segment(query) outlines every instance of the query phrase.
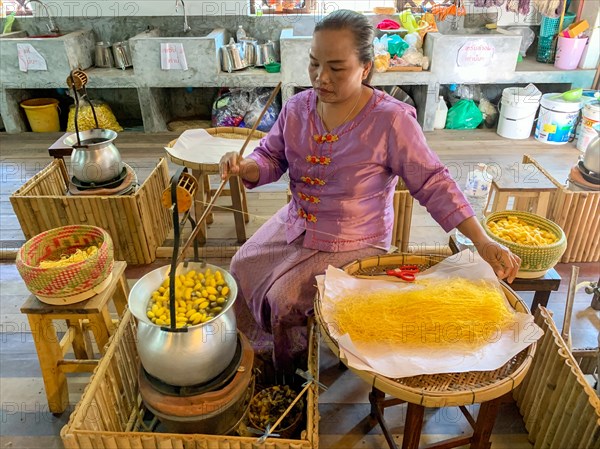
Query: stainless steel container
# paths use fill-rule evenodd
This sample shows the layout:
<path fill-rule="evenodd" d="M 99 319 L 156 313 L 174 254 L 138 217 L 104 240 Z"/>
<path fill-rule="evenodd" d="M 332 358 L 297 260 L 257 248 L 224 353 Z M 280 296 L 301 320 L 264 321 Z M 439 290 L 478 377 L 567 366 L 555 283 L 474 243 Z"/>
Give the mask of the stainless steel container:
<path fill-rule="evenodd" d="M 244 53 L 244 58 L 246 62 L 247 66 L 254 66 L 257 60 L 258 46 L 258 41 L 249 37 L 241 39 L 239 43 L 241 43 L 243 47 Z"/>
<path fill-rule="evenodd" d="M 64 144 L 73 148 L 73 152 L 71 156 L 71 166 L 72 174 L 80 181 L 91 183 L 102 183 L 117 178 L 123 170 L 124 166 L 122 162 L 120 154 L 113 142 L 117 135 L 115 131 L 104 129 L 94 129 L 79 132 L 79 137 L 82 147 L 78 147 L 78 141 L 76 132 L 64 138 Z"/>
<path fill-rule="evenodd" d="M 129 308 L 137 320 L 137 345 L 141 363 L 148 373 L 168 384 L 178 386 L 189 386 L 203 383 L 212 379 L 225 370 L 234 357 L 237 344 L 237 326 L 233 305 L 237 296 L 237 284 L 231 275 L 217 266 L 191 262 L 184 268 L 182 263 L 177 270 L 177 275 L 186 273 L 191 270 L 202 271 L 206 268 L 222 271 L 224 279 L 230 288 L 229 299 L 221 314 L 209 321 L 188 328 L 188 332 L 169 332 L 154 324 L 147 316 L 147 306 L 152 294 L 169 275 L 170 266 L 158 268 L 143 276 L 133 287 L 129 296 Z"/>
<path fill-rule="evenodd" d="M 270 39 L 265 43 L 257 45 L 257 55 L 255 65 L 258 66 L 263 66 L 266 64 L 277 61 L 277 58 L 275 50 L 275 45 Z"/>
<path fill-rule="evenodd" d="M 111 42 L 104 42 L 96 42 L 95 47 L 95 66 L 101 68 L 109 68 L 114 67 L 114 60 L 111 48 Z"/>
<path fill-rule="evenodd" d="M 129 41 L 123 41 L 121 42 L 117 42 L 112 45 L 112 50 L 116 67 L 120 68 L 124 70 L 129 67 L 132 67 L 133 65 Z"/>
<path fill-rule="evenodd" d="M 229 44 L 221 47 L 221 63 L 223 71 L 231 72 L 237 70 L 245 69 L 248 65 L 245 59 L 244 46 L 242 43 L 235 43 L 232 37 Z"/>

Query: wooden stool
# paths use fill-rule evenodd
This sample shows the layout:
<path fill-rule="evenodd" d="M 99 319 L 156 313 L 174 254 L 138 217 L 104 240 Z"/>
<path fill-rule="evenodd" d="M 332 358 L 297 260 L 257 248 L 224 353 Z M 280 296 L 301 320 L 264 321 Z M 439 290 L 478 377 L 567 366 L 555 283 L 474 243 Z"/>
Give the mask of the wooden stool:
<path fill-rule="evenodd" d="M 558 188 L 543 173 L 538 170 L 531 164 L 521 164 L 519 171 L 512 169 L 504 170 L 499 178 L 492 181 L 488 198 L 488 202 L 484 210 L 486 214 L 498 211 L 507 210 L 509 201 L 512 197 L 512 210 L 526 211 L 531 212 L 546 218 L 550 201 L 551 195 Z"/>
<path fill-rule="evenodd" d="M 129 290 L 125 274 L 126 262 L 115 261 L 111 281 L 105 290 L 85 301 L 70 305 L 56 306 L 43 303 L 31 294 L 21 308 L 21 312 L 27 314 L 36 348 L 44 382 L 49 408 L 52 413 L 63 413 L 69 405 L 68 389 L 65 374 L 75 372 L 92 372 L 99 362 L 93 359 L 93 350 L 87 330 L 91 330 L 101 355 L 110 337 L 116 329 L 108 311 L 108 301 L 112 298 L 119 317 L 121 317 L 126 309 Z M 67 331 L 62 339 L 58 339 L 54 320 L 66 320 Z M 75 359 L 64 359 L 64 357 L 72 346 Z"/>

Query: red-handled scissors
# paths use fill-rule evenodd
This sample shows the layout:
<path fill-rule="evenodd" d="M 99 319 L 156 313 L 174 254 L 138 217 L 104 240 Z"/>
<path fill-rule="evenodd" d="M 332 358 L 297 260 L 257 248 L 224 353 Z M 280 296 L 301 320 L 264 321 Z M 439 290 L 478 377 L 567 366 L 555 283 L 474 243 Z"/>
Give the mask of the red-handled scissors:
<path fill-rule="evenodd" d="M 397 268 L 386 270 L 385 273 L 390 276 L 394 276 L 399 278 L 407 282 L 414 282 L 416 278 L 416 275 L 419 271 L 419 267 L 416 265 L 403 265 Z"/>

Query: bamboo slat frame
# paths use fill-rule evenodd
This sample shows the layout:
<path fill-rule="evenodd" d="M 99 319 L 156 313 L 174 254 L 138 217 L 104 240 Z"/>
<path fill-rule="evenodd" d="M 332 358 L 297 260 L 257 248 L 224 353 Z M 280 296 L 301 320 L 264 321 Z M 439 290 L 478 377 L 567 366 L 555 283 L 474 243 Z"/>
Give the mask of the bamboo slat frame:
<path fill-rule="evenodd" d="M 423 375 L 397 379 L 392 379 L 370 372 L 348 368 L 361 378 L 379 390 L 391 395 L 395 398 L 426 407 L 438 407 L 468 405 L 485 402 L 499 397 L 511 391 L 522 382 L 530 366 L 537 344 L 534 343 L 509 360 L 505 365 L 494 371 L 488 371 L 461 373 L 447 373 L 432 375 Z M 366 258 L 346 265 L 343 269 L 350 274 L 367 274 L 371 271 L 378 271 L 406 264 L 417 264 L 422 270 L 443 260 L 445 256 L 401 254 L 392 254 Z M 327 326 L 322 320 L 320 310 L 320 300 L 317 295 L 315 302 L 315 314 L 325 341 L 331 350 L 339 357 L 339 349 L 336 342 L 328 333 Z M 506 284 L 502 283 L 503 290 L 510 303 L 517 312 L 529 313 L 527 306 Z"/>
<path fill-rule="evenodd" d="M 581 262 L 600 262 L 600 191 L 573 191 L 566 189 L 564 185 L 555 180 L 535 159 L 528 155 L 523 156 L 523 163 L 531 163 L 556 185 L 557 189 L 552 195 L 548 211 L 548 218 L 558 224 L 564 230 L 568 244 L 567 248 L 560 261 L 564 263 Z"/>
<path fill-rule="evenodd" d="M 133 430 L 133 425 L 140 410 L 141 400 L 138 393 L 138 373 L 140 365 L 136 344 L 137 336 L 135 320 L 128 309 L 120 322 L 118 330 L 111 338 L 104 355 L 91 377 L 80 400 L 60 434 L 66 449 L 119 449 L 123 448 L 164 449 L 186 448 L 193 449 L 318 449 L 318 425 L 319 421 L 318 400 L 318 386 L 314 382 L 309 388 L 307 394 L 307 404 L 306 429 L 302 430 L 301 439 L 287 439 L 269 438 L 263 443 L 257 443 L 258 437 L 244 437 L 192 434 L 147 433 Z M 318 380 L 319 355 L 319 330 L 312 319 L 309 323 L 309 340 L 308 369 L 313 378 Z"/>
<path fill-rule="evenodd" d="M 117 196 L 66 196 L 68 181 L 64 174 L 66 169 L 63 159 L 55 159 L 47 166 L 11 195 L 10 200 L 24 234 L 27 239 L 49 229 L 72 224 L 78 224 L 99 226 L 108 231 L 114 242 L 116 260 L 124 260 L 132 264 L 145 264 L 153 262 L 156 257 L 156 250 L 165 239 L 172 226 L 169 211 L 161 206 L 161 196 L 169 181 L 168 167 L 165 159 L 161 158 L 148 177 L 133 195 Z"/>
<path fill-rule="evenodd" d="M 569 350 L 553 320 L 550 310 L 540 306 L 536 311 L 535 322 L 544 331 L 544 335 L 540 341 L 538 351 L 533 360 L 531 370 L 521 385 L 512 393 L 522 415 L 531 440 L 534 444 L 534 449 L 543 448 L 560 448 L 565 447 L 587 449 L 600 449 L 600 399 L 586 380 L 576 360 Z"/>

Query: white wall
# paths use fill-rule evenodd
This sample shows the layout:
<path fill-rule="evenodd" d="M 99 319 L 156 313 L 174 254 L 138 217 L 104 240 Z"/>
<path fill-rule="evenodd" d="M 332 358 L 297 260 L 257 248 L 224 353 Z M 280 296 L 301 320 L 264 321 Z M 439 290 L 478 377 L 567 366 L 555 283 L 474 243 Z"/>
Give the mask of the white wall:
<path fill-rule="evenodd" d="M 55 17 L 86 17 L 90 18 L 106 16 L 111 17 L 146 16 L 171 16 L 183 14 L 180 7 L 179 12 L 175 12 L 175 0 L 98 0 L 92 1 L 70 0 L 43 0 Z M 231 15 L 249 15 L 248 0 L 184 0 L 187 14 L 196 16 Z M 11 13 L 10 6 L 3 3 L 4 13 Z M 32 8 L 36 14 L 38 4 L 32 3 Z"/>

